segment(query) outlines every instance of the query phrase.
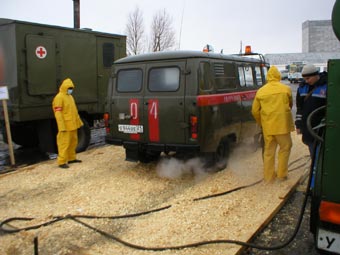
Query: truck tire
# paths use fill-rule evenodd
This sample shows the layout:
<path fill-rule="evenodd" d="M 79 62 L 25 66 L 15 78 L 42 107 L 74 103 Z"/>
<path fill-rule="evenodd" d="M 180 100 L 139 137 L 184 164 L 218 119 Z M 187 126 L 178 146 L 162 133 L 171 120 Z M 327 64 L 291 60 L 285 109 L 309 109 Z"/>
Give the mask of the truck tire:
<path fill-rule="evenodd" d="M 88 123 L 85 119 L 81 118 L 84 124 L 82 127 L 78 129 L 78 144 L 76 150 L 77 154 L 79 152 L 85 151 L 88 147 L 90 142 L 91 137 L 91 133 L 90 128 Z"/>
<path fill-rule="evenodd" d="M 36 132 L 36 128 L 32 125 L 27 124 L 27 126 L 23 125 L 19 125 L 11 126 L 11 132 L 12 140 L 15 144 L 20 145 L 27 148 L 32 148 L 38 146 L 39 142 L 38 137 Z M 7 135 L 5 128 L 3 130 L 3 138 L 6 144 L 8 140 Z"/>

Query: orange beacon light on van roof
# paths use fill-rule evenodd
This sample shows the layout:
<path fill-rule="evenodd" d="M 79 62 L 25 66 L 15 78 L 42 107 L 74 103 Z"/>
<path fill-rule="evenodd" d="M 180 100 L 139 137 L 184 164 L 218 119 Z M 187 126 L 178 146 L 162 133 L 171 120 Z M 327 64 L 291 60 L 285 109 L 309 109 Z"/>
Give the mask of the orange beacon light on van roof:
<path fill-rule="evenodd" d="M 203 52 L 209 53 L 210 52 L 214 52 L 214 50 L 212 46 L 208 44 L 205 46 L 204 45 Z"/>
<path fill-rule="evenodd" d="M 245 46 L 245 54 L 251 54 L 252 53 L 251 48 L 251 47 L 252 46 L 249 45 Z"/>

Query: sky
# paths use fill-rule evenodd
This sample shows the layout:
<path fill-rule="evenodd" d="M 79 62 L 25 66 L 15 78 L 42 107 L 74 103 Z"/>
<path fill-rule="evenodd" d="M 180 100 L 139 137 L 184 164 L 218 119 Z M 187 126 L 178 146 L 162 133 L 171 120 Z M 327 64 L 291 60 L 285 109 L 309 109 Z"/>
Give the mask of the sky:
<path fill-rule="evenodd" d="M 153 16 L 160 11 L 165 10 L 171 18 L 176 37 L 176 49 L 185 50 L 202 50 L 204 46 L 208 44 L 212 46 L 216 52 L 222 51 L 228 54 L 239 53 L 242 45 L 243 52 L 245 45 L 251 45 L 253 51 L 264 54 L 287 53 L 297 53 L 302 52 L 302 23 L 308 20 L 330 20 L 335 0 L 194 0 L 125 0 L 121 1 L 113 0 L 80 0 L 80 28 L 90 28 L 96 31 L 125 35 L 128 16 L 138 7 L 143 15 L 145 31 L 149 34 Z M 5 18 L 73 28 L 73 0 L 0 0 L 0 18 Z"/>

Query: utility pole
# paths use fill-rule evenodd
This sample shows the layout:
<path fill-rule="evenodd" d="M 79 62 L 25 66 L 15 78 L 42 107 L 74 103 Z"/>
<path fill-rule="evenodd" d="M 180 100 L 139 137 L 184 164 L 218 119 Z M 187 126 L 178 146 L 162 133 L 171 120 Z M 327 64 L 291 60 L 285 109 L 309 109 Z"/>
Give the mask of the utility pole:
<path fill-rule="evenodd" d="M 74 4 L 73 2 L 74 16 L 74 28 L 75 28 L 79 29 L 80 27 L 80 0 L 73 0 Z"/>

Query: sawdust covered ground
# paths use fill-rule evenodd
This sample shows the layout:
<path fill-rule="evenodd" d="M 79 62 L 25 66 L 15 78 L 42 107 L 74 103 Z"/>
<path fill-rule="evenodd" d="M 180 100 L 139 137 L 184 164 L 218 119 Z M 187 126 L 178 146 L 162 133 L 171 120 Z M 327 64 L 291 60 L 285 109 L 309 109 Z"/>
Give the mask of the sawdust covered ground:
<path fill-rule="evenodd" d="M 12 222 L 17 227 L 26 227 L 46 222 L 57 216 L 74 215 L 112 216 L 132 214 L 169 206 L 169 208 L 153 213 L 137 217 L 117 219 L 79 219 L 86 223 L 132 244 L 148 247 L 163 247 L 183 245 L 207 240 L 230 239 L 245 241 L 249 240 L 254 232 L 285 198 L 290 189 L 308 169 L 307 149 L 294 134 L 289 177 L 287 181 L 268 184 L 262 182 L 262 165 L 261 152 L 248 147 L 238 148 L 232 156 L 226 169 L 214 174 L 207 174 L 196 160 L 184 162 L 163 158 L 162 163 L 139 164 L 124 161 L 124 151 L 121 147 L 106 146 L 81 153 L 77 156 L 84 161 L 80 164 L 72 164 L 70 169 L 64 170 L 57 167 L 54 160 L 27 167 L 15 172 L 0 176 L 0 221 L 12 217 L 30 217 L 35 219 L 27 222 Z M 179 250 L 147 251 L 128 247 L 115 240 L 111 240 L 72 220 L 68 219 L 35 230 L 25 231 L 14 234 L 0 234 L 0 254 L 33 254 L 34 249 L 33 240 L 37 236 L 39 245 L 39 254 L 163 254 L 179 254 L 183 255 L 206 254 L 236 254 L 241 246 L 228 244 L 212 244 Z M 259 182 L 258 184 L 225 195 L 197 201 L 195 199 L 220 193 Z"/>

